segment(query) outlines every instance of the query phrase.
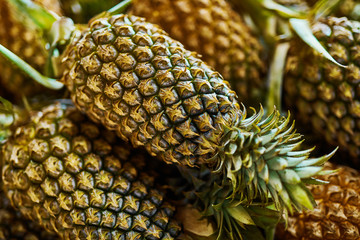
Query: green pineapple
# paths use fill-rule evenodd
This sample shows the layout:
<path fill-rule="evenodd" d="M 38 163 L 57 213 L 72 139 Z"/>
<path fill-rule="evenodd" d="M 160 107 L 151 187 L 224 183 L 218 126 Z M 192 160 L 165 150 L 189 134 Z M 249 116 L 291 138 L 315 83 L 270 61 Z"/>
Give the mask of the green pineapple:
<path fill-rule="evenodd" d="M 5 46 L 31 64 L 33 67 L 42 72 L 46 62 L 47 55 L 47 51 L 45 48 L 45 43 L 42 39 L 41 32 L 23 16 L 13 9 L 6 0 L 0 0 L 0 44 Z M 0 66 L 2 73 L 0 79 L 0 87 L 2 92 L 2 95 L 17 102 L 21 101 L 22 96 L 32 96 L 46 91 L 46 88 L 28 78 L 23 74 L 19 73 L 19 71 L 8 63 L 2 58 L 0 58 Z M 36 2 L 57 13 L 60 13 L 60 6 L 57 0 L 40 0 Z"/>
<path fill-rule="evenodd" d="M 37 222 L 47 229 L 55 232 L 63 239 L 173 239 L 178 238 L 182 231 L 181 226 L 172 218 L 176 208 L 164 200 L 163 193 L 153 187 L 154 179 L 141 170 L 141 157 L 136 153 L 129 151 L 129 147 L 117 140 L 115 134 L 98 127 L 94 123 L 90 122 L 71 105 L 64 103 L 56 103 L 43 108 L 41 111 L 32 112 L 29 121 L 25 124 L 17 127 L 2 148 L 2 175 L 5 192 L 12 204 L 27 218 Z"/>
<path fill-rule="evenodd" d="M 292 46 L 288 55 L 284 79 L 284 91 L 285 107 L 292 110 L 298 122 L 301 122 L 307 125 L 311 124 L 313 133 L 315 132 L 332 145 L 339 145 L 341 149 L 345 150 L 351 154 L 357 163 L 357 159 L 360 155 L 359 147 L 360 145 L 360 131 L 359 127 L 360 117 L 359 87 L 360 71 L 360 37 L 359 32 L 360 26 L 360 22 L 352 22 L 344 18 L 329 17 L 319 21 L 312 26 L 314 34 L 337 62 L 347 66 L 347 69 L 334 64 L 325 59 L 319 54 L 299 41 L 293 41 Z"/>
<path fill-rule="evenodd" d="M 266 62 L 264 50 L 260 42 L 254 35 L 241 16 L 234 11 L 226 0 L 133 0 L 130 13 L 140 17 L 144 17 L 150 22 L 160 25 L 173 38 L 181 42 L 188 49 L 201 54 L 201 59 L 221 73 L 223 77 L 229 81 L 236 91 L 240 100 L 245 103 L 254 102 L 258 104 L 263 97 L 266 89 L 266 83 L 265 70 Z"/>

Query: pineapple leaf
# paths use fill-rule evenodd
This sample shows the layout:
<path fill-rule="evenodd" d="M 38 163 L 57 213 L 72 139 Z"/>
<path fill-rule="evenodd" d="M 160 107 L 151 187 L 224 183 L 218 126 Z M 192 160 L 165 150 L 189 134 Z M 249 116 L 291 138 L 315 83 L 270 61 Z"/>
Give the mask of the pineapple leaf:
<path fill-rule="evenodd" d="M 0 43 L 0 54 L 2 54 L 8 61 L 16 66 L 26 74 L 30 77 L 34 79 L 34 80 L 48 88 L 57 90 L 62 88 L 64 85 L 54 79 L 49 78 L 44 76 L 27 63 L 13 53 L 2 45 Z"/>
<path fill-rule="evenodd" d="M 311 13 L 310 15 L 314 16 L 315 20 L 322 18 L 322 17 L 330 15 L 335 8 L 340 4 L 341 0 L 319 0 L 321 1 L 317 1 L 313 8 L 311 9 Z"/>
<path fill-rule="evenodd" d="M 282 84 L 284 68 L 286 61 L 287 53 L 290 46 L 291 45 L 288 42 L 284 43 L 277 44 L 273 58 L 273 60 L 270 67 L 269 80 L 269 89 L 267 99 L 267 108 L 268 110 L 273 109 L 274 106 L 279 109 L 282 109 L 281 103 L 282 93 Z"/>
<path fill-rule="evenodd" d="M 330 183 L 328 181 L 324 181 L 319 179 L 311 178 L 307 179 L 303 179 L 303 183 L 309 185 L 322 185 Z"/>
<path fill-rule="evenodd" d="M 300 19 L 293 18 L 289 19 L 290 24 L 293 29 L 302 40 L 312 48 L 319 53 L 332 62 L 341 67 L 346 68 L 348 68 L 347 67 L 337 62 L 330 54 L 321 44 L 312 33 L 311 27 L 308 20 L 304 19 Z"/>
<path fill-rule="evenodd" d="M 315 204 L 315 203 L 311 196 L 312 196 L 311 192 L 305 187 L 299 184 L 292 184 L 284 183 L 284 185 L 287 190 L 290 194 L 290 196 L 297 207 L 298 209 L 302 209 L 302 207 L 312 210 Z"/>
<path fill-rule="evenodd" d="M 59 17 L 54 13 L 50 13 L 40 6 L 32 1 L 28 0 L 8 0 L 15 10 L 20 13 L 25 15 L 26 16 L 41 29 L 46 32 L 50 30 L 51 29 L 52 25 Z"/>
<path fill-rule="evenodd" d="M 227 213 L 233 218 L 237 221 L 242 224 L 251 225 L 255 225 L 251 217 L 247 211 L 243 206 L 239 205 L 238 206 L 231 208 L 226 208 Z"/>
<path fill-rule="evenodd" d="M 282 5 L 271 0 L 256 0 L 261 2 L 263 6 L 269 10 L 275 11 L 278 14 L 286 18 L 305 18 L 306 16 L 306 14 L 302 13 L 286 7 Z"/>

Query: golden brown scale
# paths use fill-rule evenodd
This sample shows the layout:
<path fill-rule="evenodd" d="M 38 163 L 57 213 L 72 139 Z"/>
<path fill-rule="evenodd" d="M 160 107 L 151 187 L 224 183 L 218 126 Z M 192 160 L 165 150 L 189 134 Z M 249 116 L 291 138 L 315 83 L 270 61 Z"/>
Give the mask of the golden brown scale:
<path fill-rule="evenodd" d="M 58 103 L 47 106 L 38 112 L 34 112 L 30 120 L 27 124 L 18 127 L 2 148 L 3 159 L 3 180 L 5 192 L 11 201 L 12 205 L 18 208 L 25 217 L 37 222 L 48 230 L 54 231 L 63 239 L 135 239 L 168 240 L 178 238 L 182 228 L 173 219 L 175 208 L 164 200 L 163 193 L 154 188 L 154 178 L 141 171 L 138 163 L 135 167 L 134 162 L 145 161 L 135 152 L 131 152 L 129 147 L 118 139 L 115 134 L 97 126 L 88 120 L 72 106 Z"/>
<path fill-rule="evenodd" d="M 343 68 L 330 62 L 308 47 L 298 42 L 294 42 L 288 56 L 284 84 L 285 93 L 284 94 L 286 107 L 292 110 L 296 119 L 300 122 L 307 124 L 311 124 L 313 131 L 325 138 L 327 142 L 335 146 L 339 145 L 340 149 L 348 151 L 355 158 L 360 156 L 360 88 L 359 84 L 360 74 L 360 40 L 359 27 L 349 21 L 345 18 L 337 18 L 331 17 L 322 20 L 314 24 L 312 28 L 315 35 L 323 44 L 334 58 L 340 63 L 348 66 L 348 68 Z"/>
<path fill-rule="evenodd" d="M 31 64 L 36 69 L 42 72 L 46 61 L 47 53 L 39 31 L 30 25 L 25 25 L 26 23 L 22 17 L 13 10 L 10 7 L 6 0 L 0 0 L 0 43 L 22 58 L 25 61 Z M 1 96 L 20 103 L 22 96 L 32 96 L 36 94 L 46 92 L 46 88 L 37 83 L 33 80 L 27 77 L 7 62 L 4 58 L 0 57 L 0 65 L 1 71 L 0 82 L 0 86 L 4 95 Z M 52 0 L 39 0 L 35 2 L 43 4 L 51 10 L 57 13 L 60 13 L 59 2 Z"/>
<path fill-rule="evenodd" d="M 285 231 L 285 226 L 279 225 L 277 229 L 277 236 L 279 240 L 328 240 L 332 239 L 343 240 L 360 240 L 360 173 L 351 168 L 332 164 L 328 163 L 326 167 L 328 170 L 341 169 L 334 174 L 323 177 L 321 179 L 330 182 L 327 184 L 309 187 L 317 204 L 316 208 L 312 211 L 305 211 L 302 213 L 297 213 L 290 217 L 288 229 Z"/>
<path fill-rule="evenodd" d="M 10 202 L 6 197 L 4 193 L 1 190 L 0 195 L 0 240 L 58 240 L 59 238 L 53 233 L 48 233 L 36 223 L 24 219 L 20 212 L 15 210 L 11 207 Z"/>
<path fill-rule="evenodd" d="M 265 75 L 265 61 L 262 47 L 258 39 L 253 36 L 250 29 L 245 23 L 241 16 L 231 9 L 230 5 L 224 0 L 134 0 L 132 6 L 130 13 L 138 16 L 145 17 L 149 22 L 158 24 L 173 38 L 183 43 L 186 48 L 190 50 L 195 51 L 202 55 L 202 59 L 218 71 L 233 85 L 233 89 L 237 92 L 239 98 L 242 102 L 247 103 L 251 100 L 257 104 L 259 103 L 263 92 L 266 88 Z"/>
<path fill-rule="evenodd" d="M 181 44 L 167 36 L 165 32 L 141 18 L 129 15 L 117 15 L 110 18 L 98 19 L 91 24 L 90 29 L 74 40 L 65 53 L 64 64 L 65 70 L 62 80 L 67 86 L 74 102 L 82 111 L 87 113 L 94 121 L 101 122 L 109 129 L 114 130 L 125 140 L 130 140 L 135 147 L 145 146 L 150 153 L 158 156 L 166 162 L 179 162 L 190 166 L 206 162 L 215 152 L 215 148 L 219 143 L 222 132 L 223 124 L 229 127 L 233 126 L 239 119 L 240 109 L 235 99 L 235 92 L 230 89 L 228 84 L 219 73 L 214 71 L 202 61 L 194 56 L 192 52 L 185 50 Z"/>

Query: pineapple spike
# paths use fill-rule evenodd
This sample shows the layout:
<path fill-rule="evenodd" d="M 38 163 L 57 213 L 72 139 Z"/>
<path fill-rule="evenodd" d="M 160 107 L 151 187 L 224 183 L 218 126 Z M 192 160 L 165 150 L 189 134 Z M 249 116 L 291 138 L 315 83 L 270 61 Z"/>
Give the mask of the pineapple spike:
<path fill-rule="evenodd" d="M 36 81 L 46 87 L 52 89 L 57 90 L 61 89 L 64 85 L 56 80 L 56 79 L 49 78 L 44 76 L 36 70 L 29 64 L 24 61 L 16 55 L 0 44 L 0 52 L 4 57 L 21 70 Z"/>

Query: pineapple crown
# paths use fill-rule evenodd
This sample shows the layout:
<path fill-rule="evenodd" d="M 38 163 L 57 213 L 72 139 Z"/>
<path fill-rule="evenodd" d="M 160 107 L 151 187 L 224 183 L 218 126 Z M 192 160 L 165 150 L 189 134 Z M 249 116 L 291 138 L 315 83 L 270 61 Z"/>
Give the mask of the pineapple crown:
<path fill-rule="evenodd" d="M 312 209 L 315 204 L 313 200 L 312 195 L 305 186 L 306 183 L 319 184 L 324 182 L 315 179 L 314 176 L 328 174 L 331 172 L 323 170 L 323 165 L 330 157 L 334 155 L 337 149 L 327 155 L 316 158 L 308 157 L 313 149 L 300 150 L 299 148 L 303 141 L 300 134 L 296 133 L 294 129 L 294 121 L 289 127 L 290 117 L 289 113 L 287 118 L 280 115 L 279 111 L 275 110 L 267 117 L 263 118 L 264 112 L 262 107 L 259 112 L 247 117 L 246 110 L 243 111 L 242 118 L 237 126 L 231 127 L 227 127 L 218 148 L 217 154 L 210 159 L 215 166 L 214 173 L 223 173 L 223 182 L 230 182 L 232 187 L 223 197 L 223 199 L 233 204 L 244 203 L 250 204 L 256 199 L 260 199 L 265 206 L 270 200 L 274 203 L 276 209 L 293 212 L 293 208 L 299 211 L 305 208 Z"/>

